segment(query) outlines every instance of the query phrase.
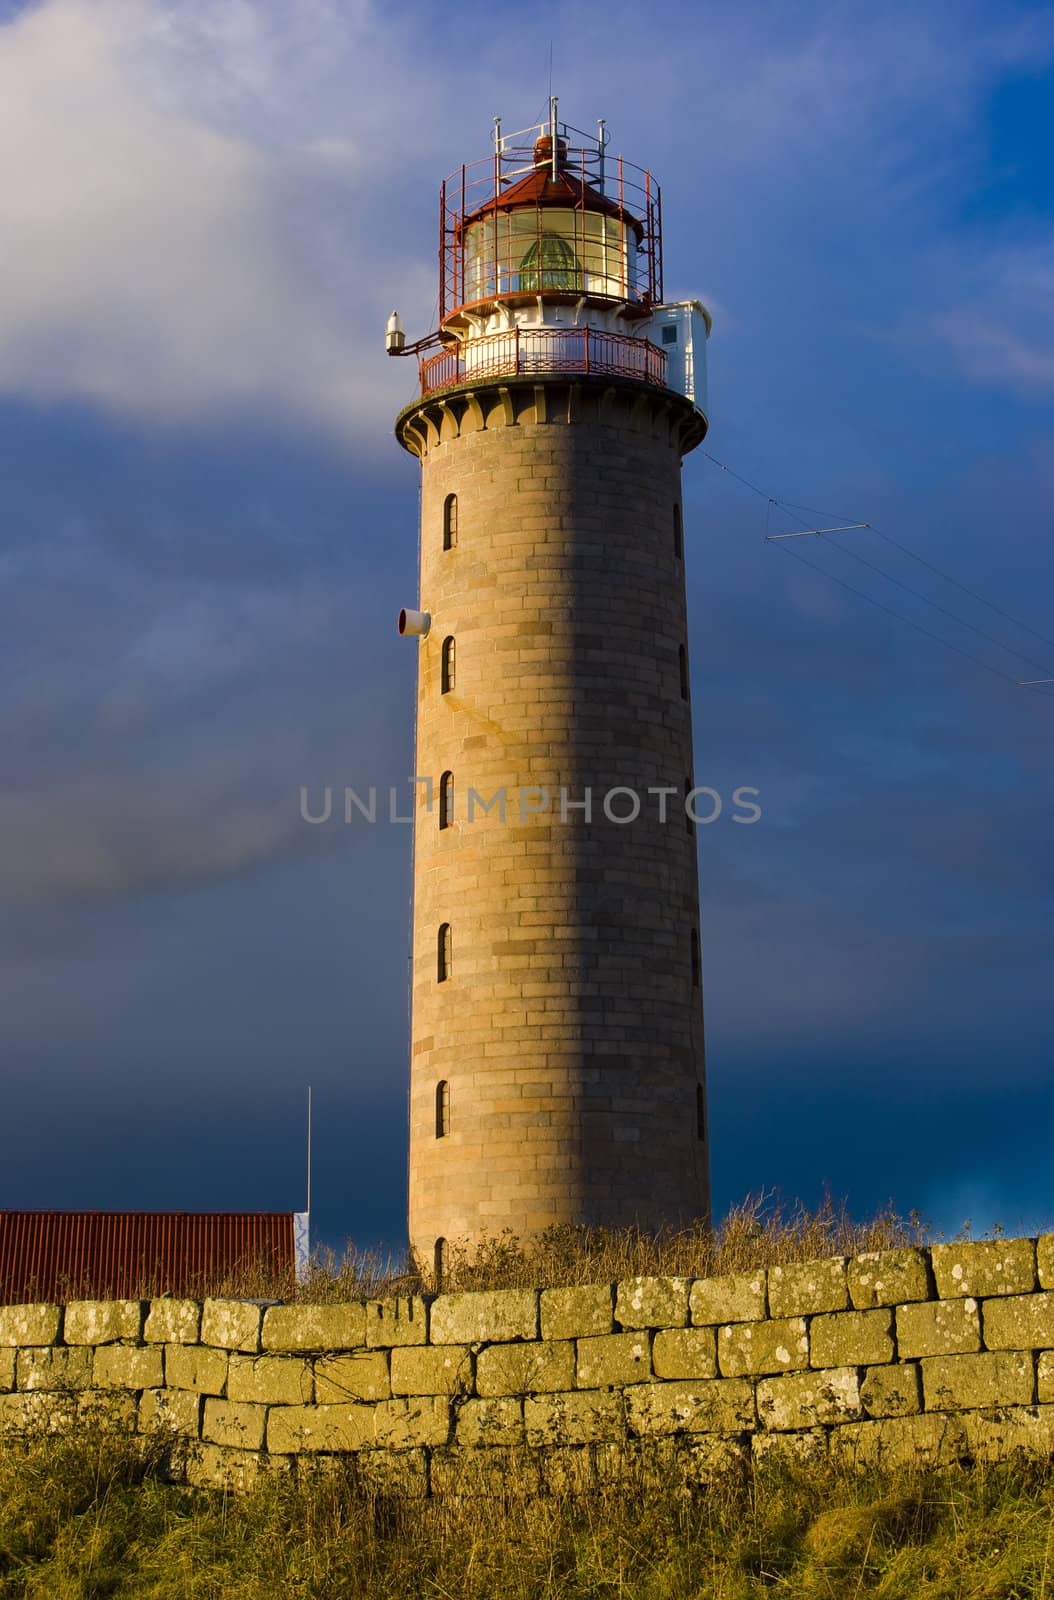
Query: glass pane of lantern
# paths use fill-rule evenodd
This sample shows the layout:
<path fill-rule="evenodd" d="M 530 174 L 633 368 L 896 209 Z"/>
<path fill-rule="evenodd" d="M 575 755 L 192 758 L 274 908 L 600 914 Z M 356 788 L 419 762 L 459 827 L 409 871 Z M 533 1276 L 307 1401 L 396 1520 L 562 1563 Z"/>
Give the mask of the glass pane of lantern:
<path fill-rule="evenodd" d="M 502 294 L 546 290 L 587 293 L 617 299 L 636 294 L 636 236 L 619 219 L 603 213 L 562 208 L 530 207 L 472 223 L 465 231 L 465 297 L 468 304 Z"/>

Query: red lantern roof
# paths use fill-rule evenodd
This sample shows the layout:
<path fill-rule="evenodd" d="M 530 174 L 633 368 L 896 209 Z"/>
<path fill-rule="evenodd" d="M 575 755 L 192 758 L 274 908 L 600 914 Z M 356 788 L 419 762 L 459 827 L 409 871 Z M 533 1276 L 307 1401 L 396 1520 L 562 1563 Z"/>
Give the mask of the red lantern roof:
<path fill-rule="evenodd" d="M 633 228 L 639 241 L 644 231 L 640 219 L 586 182 L 584 176 L 577 176 L 568 169 L 566 140 L 559 139 L 557 149 L 557 173 L 553 176 L 551 139 L 544 135 L 536 141 L 534 148 L 536 163 L 535 169 L 514 184 L 498 193 L 461 219 L 459 232 L 490 214 L 509 211 L 532 205 L 547 207 L 577 208 L 608 215 Z"/>

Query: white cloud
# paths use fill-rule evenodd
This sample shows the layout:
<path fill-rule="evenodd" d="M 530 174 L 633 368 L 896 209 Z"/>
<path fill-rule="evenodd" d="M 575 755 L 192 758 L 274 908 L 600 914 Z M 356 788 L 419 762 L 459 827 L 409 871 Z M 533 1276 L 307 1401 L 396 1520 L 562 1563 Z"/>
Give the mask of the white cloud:
<path fill-rule="evenodd" d="M 594 14 L 580 4 L 542 8 L 518 43 L 520 65 L 539 62 L 538 95 L 510 83 L 508 45 L 482 5 L 460 0 L 449 28 L 427 31 L 434 12 L 412 5 L 398 12 L 364 0 L 42 0 L 0 26 L 0 177 L 5 197 L 0 314 L 0 389 L 46 399 L 71 396 L 143 418 L 174 420 L 253 407 L 292 411 L 340 431 L 352 424 L 379 432 L 412 387 L 410 364 L 382 359 L 381 328 L 394 302 L 415 334 L 427 331 L 434 302 L 434 183 L 460 159 L 485 155 L 491 113 L 502 111 L 507 127 L 529 120 L 544 100 L 541 64 L 554 38 L 562 112 L 581 123 L 606 110 L 617 148 L 667 168 L 670 247 L 670 290 L 693 292 L 684 269 L 704 270 L 731 311 L 719 319 L 722 336 L 757 320 L 743 306 L 753 276 L 772 274 L 741 257 L 745 220 L 763 229 L 766 259 L 787 265 L 808 255 L 809 207 L 844 215 L 847 228 L 890 229 L 889 252 L 902 252 L 905 206 L 928 237 L 941 230 L 932 199 L 963 181 L 962 147 L 976 137 L 976 111 L 994 82 L 1050 59 L 1054 30 L 1041 14 L 977 11 L 966 27 L 952 8 L 821 9 L 792 17 L 780 6 L 718 7 L 671 72 L 668 54 L 626 50 L 626 28 L 640 8 L 615 0 L 607 32 L 584 57 L 574 43 Z M 976 341 L 973 359 L 1046 383 L 1048 365 L 1013 328 Z M 722 254 L 726 236 L 737 254 L 733 265 Z"/>
<path fill-rule="evenodd" d="M 397 404 L 400 378 L 384 369 L 380 330 L 390 305 L 393 269 L 377 270 L 368 232 L 359 228 L 338 253 L 325 248 L 325 228 L 341 209 L 353 217 L 363 201 L 355 141 L 336 134 L 275 150 L 223 123 L 229 102 L 266 86 L 272 66 L 254 62 L 252 9 L 244 6 L 198 12 L 198 52 L 187 43 L 188 19 L 149 0 L 51 0 L 0 28 L 0 183 L 4 191 L 3 292 L 0 302 L 0 388 L 42 398 L 70 395 L 149 417 L 171 418 L 245 404 L 277 404 L 336 425 L 365 417 L 383 414 L 386 387 Z M 216 46 L 207 95 L 185 90 L 188 69 L 201 63 L 204 46 Z M 412 262 L 402 288 L 411 295 L 416 287 Z"/>
<path fill-rule="evenodd" d="M 965 374 L 978 382 L 992 382 L 1027 392 L 1054 388 L 1054 234 L 1045 240 L 1028 246 L 1012 246 L 997 250 L 974 265 L 961 268 L 956 275 L 962 286 L 960 302 L 952 309 L 942 311 L 933 317 L 933 332 L 953 354 Z"/>

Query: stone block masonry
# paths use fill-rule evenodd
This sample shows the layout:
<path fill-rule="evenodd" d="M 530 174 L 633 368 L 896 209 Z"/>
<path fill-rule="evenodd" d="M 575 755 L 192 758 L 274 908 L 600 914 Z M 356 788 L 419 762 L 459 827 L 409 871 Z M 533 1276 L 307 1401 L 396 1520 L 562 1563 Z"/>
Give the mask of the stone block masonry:
<path fill-rule="evenodd" d="M 419 645 L 415 773 L 450 786 L 450 812 L 420 782 L 415 801 L 409 1204 L 410 1240 L 425 1262 L 508 1226 L 522 1236 L 579 1221 L 652 1227 L 707 1215 L 709 1206 L 696 843 L 679 806 L 694 777 L 683 548 L 673 535 L 681 506 L 681 455 L 701 438 L 699 418 L 687 401 L 630 381 L 542 377 L 475 384 L 469 392 L 416 401 L 399 417 L 397 436 L 421 460 L 420 603 L 432 620 Z M 679 1326 L 688 1315 L 686 1284 L 624 1289 L 640 1299 L 635 1326 Z M 447 506 L 457 504 L 456 540 L 447 539 Z M 603 796 L 621 790 L 617 815 L 604 813 Z M 662 791 L 671 803 L 667 823 L 655 798 Z M 487 810 L 503 794 L 509 811 Z"/>
<path fill-rule="evenodd" d="M 1054 1445 L 1054 1235 L 837 1258 L 709 1279 L 635 1278 L 612 1284 L 419 1296 L 384 1302 L 269 1306 L 239 1301 L 84 1302 L 0 1307 L 0 1435 L 42 1428 L 77 1430 L 90 1418 L 170 1440 L 172 1472 L 194 1484 L 248 1488 L 265 1473 L 308 1473 L 348 1457 L 377 1489 L 397 1494 L 491 1493 L 513 1469 L 539 1492 L 682 1464 L 692 1482 L 771 1452 L 860 1463 L 1048 1458 Z"/>

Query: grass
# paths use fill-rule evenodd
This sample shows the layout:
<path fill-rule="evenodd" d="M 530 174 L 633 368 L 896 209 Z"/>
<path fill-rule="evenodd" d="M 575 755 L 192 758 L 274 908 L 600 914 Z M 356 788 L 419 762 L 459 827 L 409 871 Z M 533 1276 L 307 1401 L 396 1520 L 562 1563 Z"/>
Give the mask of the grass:
<path fill-rule="evenodd" d="M 829 1200 L 813 1211 L 764 1194 L 746 1199 L 715 1226 L 701 1221 L 684 1229 L 655 1234 L 638 1230 L 575 1226 L 552 1227 L 530 1240 L 520 1240 L 509 1230 L 484 1240 L 470 1256 L 453 1252 L 441 1287 L 447 1291 L 529 1287 L 541 1288 L 612 1282 L 636 1275 L 704 1277 L 746 1272 L 766 1266 L 929 1242 L 928 1228 L 917 1212 L 903 1218 L 890 1207 L 868 1221 L 854 1221 L 844 1205 Z M 197 1298 L 211 1295 L 325 1303 L 436 1291 L 437 1286 L 431 1264 L 416 1262 L 411 1253 L 400 1259 L 349 1247 L 341 1258 L 333 1252 L 316 1253 L 307 1276 L 299 1283 L 259 1262 L 246 1262 L 223 1276 L 179 1284 L 177 1292 Z M 121 1297 L 145 1299 L 172 1291 L 172 1285 L 145 1276 L 133 1285 L 122 1287 Z M 60 1299 L 112 1298 L 108 1286 L 84 1282 L 63 1284 Z M 33 1285 L 26 1286 L 25 1299 L 34 1299 Z"/>
<path fill-rule="evenodd" d="M 239 1497 L 167 1484 L 151 1446 L 113 1434 L 88 1432 L 76 1439 L 38 1438 L 0 1452 L 0 1600 L 368 1600 L 699 1600 L 880 1596 L 892 1600 L 1054 1600 L 1054 1477 L 1045 1469 L 971 1467 L 885 1476 L 765 1463 L 705 1488 L 613 1486 L 573 1496 L 531 1499 L 512 1476 L 503 1497 L 398 1502 L 369 1492 L 348 1476 L 327 1475 L 306 1483 L 271 1482 Z"/>

